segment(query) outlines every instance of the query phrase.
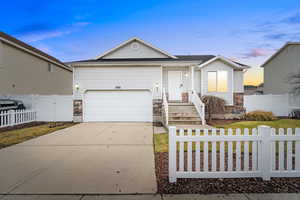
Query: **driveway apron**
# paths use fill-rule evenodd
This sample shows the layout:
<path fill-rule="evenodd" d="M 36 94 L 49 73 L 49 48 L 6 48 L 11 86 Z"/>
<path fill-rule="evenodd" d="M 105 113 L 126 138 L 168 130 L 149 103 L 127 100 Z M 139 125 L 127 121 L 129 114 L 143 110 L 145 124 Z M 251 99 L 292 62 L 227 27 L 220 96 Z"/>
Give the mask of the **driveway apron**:
<path fill-rule="evenodd" d="M 157 188 L 155 172 L 153 146 L 153 128 L 151 123 L 82 123 L 69 128 L 54 132 L 54 133 L 39 137 L 17 145 L 0 150 L 0 194 L 137 194 L 135 193 L 147 194 L 156 193 Z"/>

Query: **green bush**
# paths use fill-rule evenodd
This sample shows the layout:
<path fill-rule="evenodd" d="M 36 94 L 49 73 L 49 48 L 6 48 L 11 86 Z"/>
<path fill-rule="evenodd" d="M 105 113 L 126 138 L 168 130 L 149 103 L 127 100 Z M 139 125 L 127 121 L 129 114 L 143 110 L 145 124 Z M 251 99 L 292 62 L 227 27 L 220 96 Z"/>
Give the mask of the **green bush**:
<path fill-rule="evenodd" d="M 254 111 L 248 113 L 244 115 L 244 119 L 246 120 L 253 121 L 273 121 L 279 119 L 271 112 L 264 111 L 258 110 Z"/>

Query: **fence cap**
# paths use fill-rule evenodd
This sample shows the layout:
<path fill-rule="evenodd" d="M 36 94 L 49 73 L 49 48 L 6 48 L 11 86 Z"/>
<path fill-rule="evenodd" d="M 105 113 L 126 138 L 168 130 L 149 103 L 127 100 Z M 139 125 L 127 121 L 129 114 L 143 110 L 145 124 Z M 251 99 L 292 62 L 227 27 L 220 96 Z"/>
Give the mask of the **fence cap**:
<path fill-rule="evenodd" d="M 259 125 L 258 128 L 272 128 L 270 126 L 264 125 Z"/>

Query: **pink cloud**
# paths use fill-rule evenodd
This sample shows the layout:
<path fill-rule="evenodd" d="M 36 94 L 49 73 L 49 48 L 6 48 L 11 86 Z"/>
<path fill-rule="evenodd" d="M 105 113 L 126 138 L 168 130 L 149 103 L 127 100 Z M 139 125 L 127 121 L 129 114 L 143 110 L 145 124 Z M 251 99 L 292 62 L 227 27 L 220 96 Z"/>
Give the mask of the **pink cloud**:
<path fill-rule="evenodd" d="M 258 48 L 254 48 L 252 49 L 247 53 L 243 54 L 244 56 L 244 58 L 250 58 L 257 57 L 266 56 L 270 54 L 270 51 L 266 49 Z"/>

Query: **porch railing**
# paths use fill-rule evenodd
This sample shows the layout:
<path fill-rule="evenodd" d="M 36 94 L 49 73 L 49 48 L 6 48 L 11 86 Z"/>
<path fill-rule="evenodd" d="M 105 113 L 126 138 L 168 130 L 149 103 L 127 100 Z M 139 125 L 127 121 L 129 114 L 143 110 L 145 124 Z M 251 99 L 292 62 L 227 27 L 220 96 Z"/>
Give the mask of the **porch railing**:
<path fill-rule="evenodd" d="M 191 103 L 193 103 L 200 117 L 201 117 L 202 125 L 205 125 L 206 124 L 205 119 L 205 104 L 203 103 L 195 90 L 192 90 L 191 94 L 191 98 L 190 99 Z"/>
<path fill-rule="evenodd" d="M 168 106 L 168 102 L 165 88 L 163 88 L 163 94 L 162 92 L 163 97 L 163 101 L 164 113 L 164 118 L 165 118 L 164 120 L 165 126 L 168 126 L 169 114 Z"/>

